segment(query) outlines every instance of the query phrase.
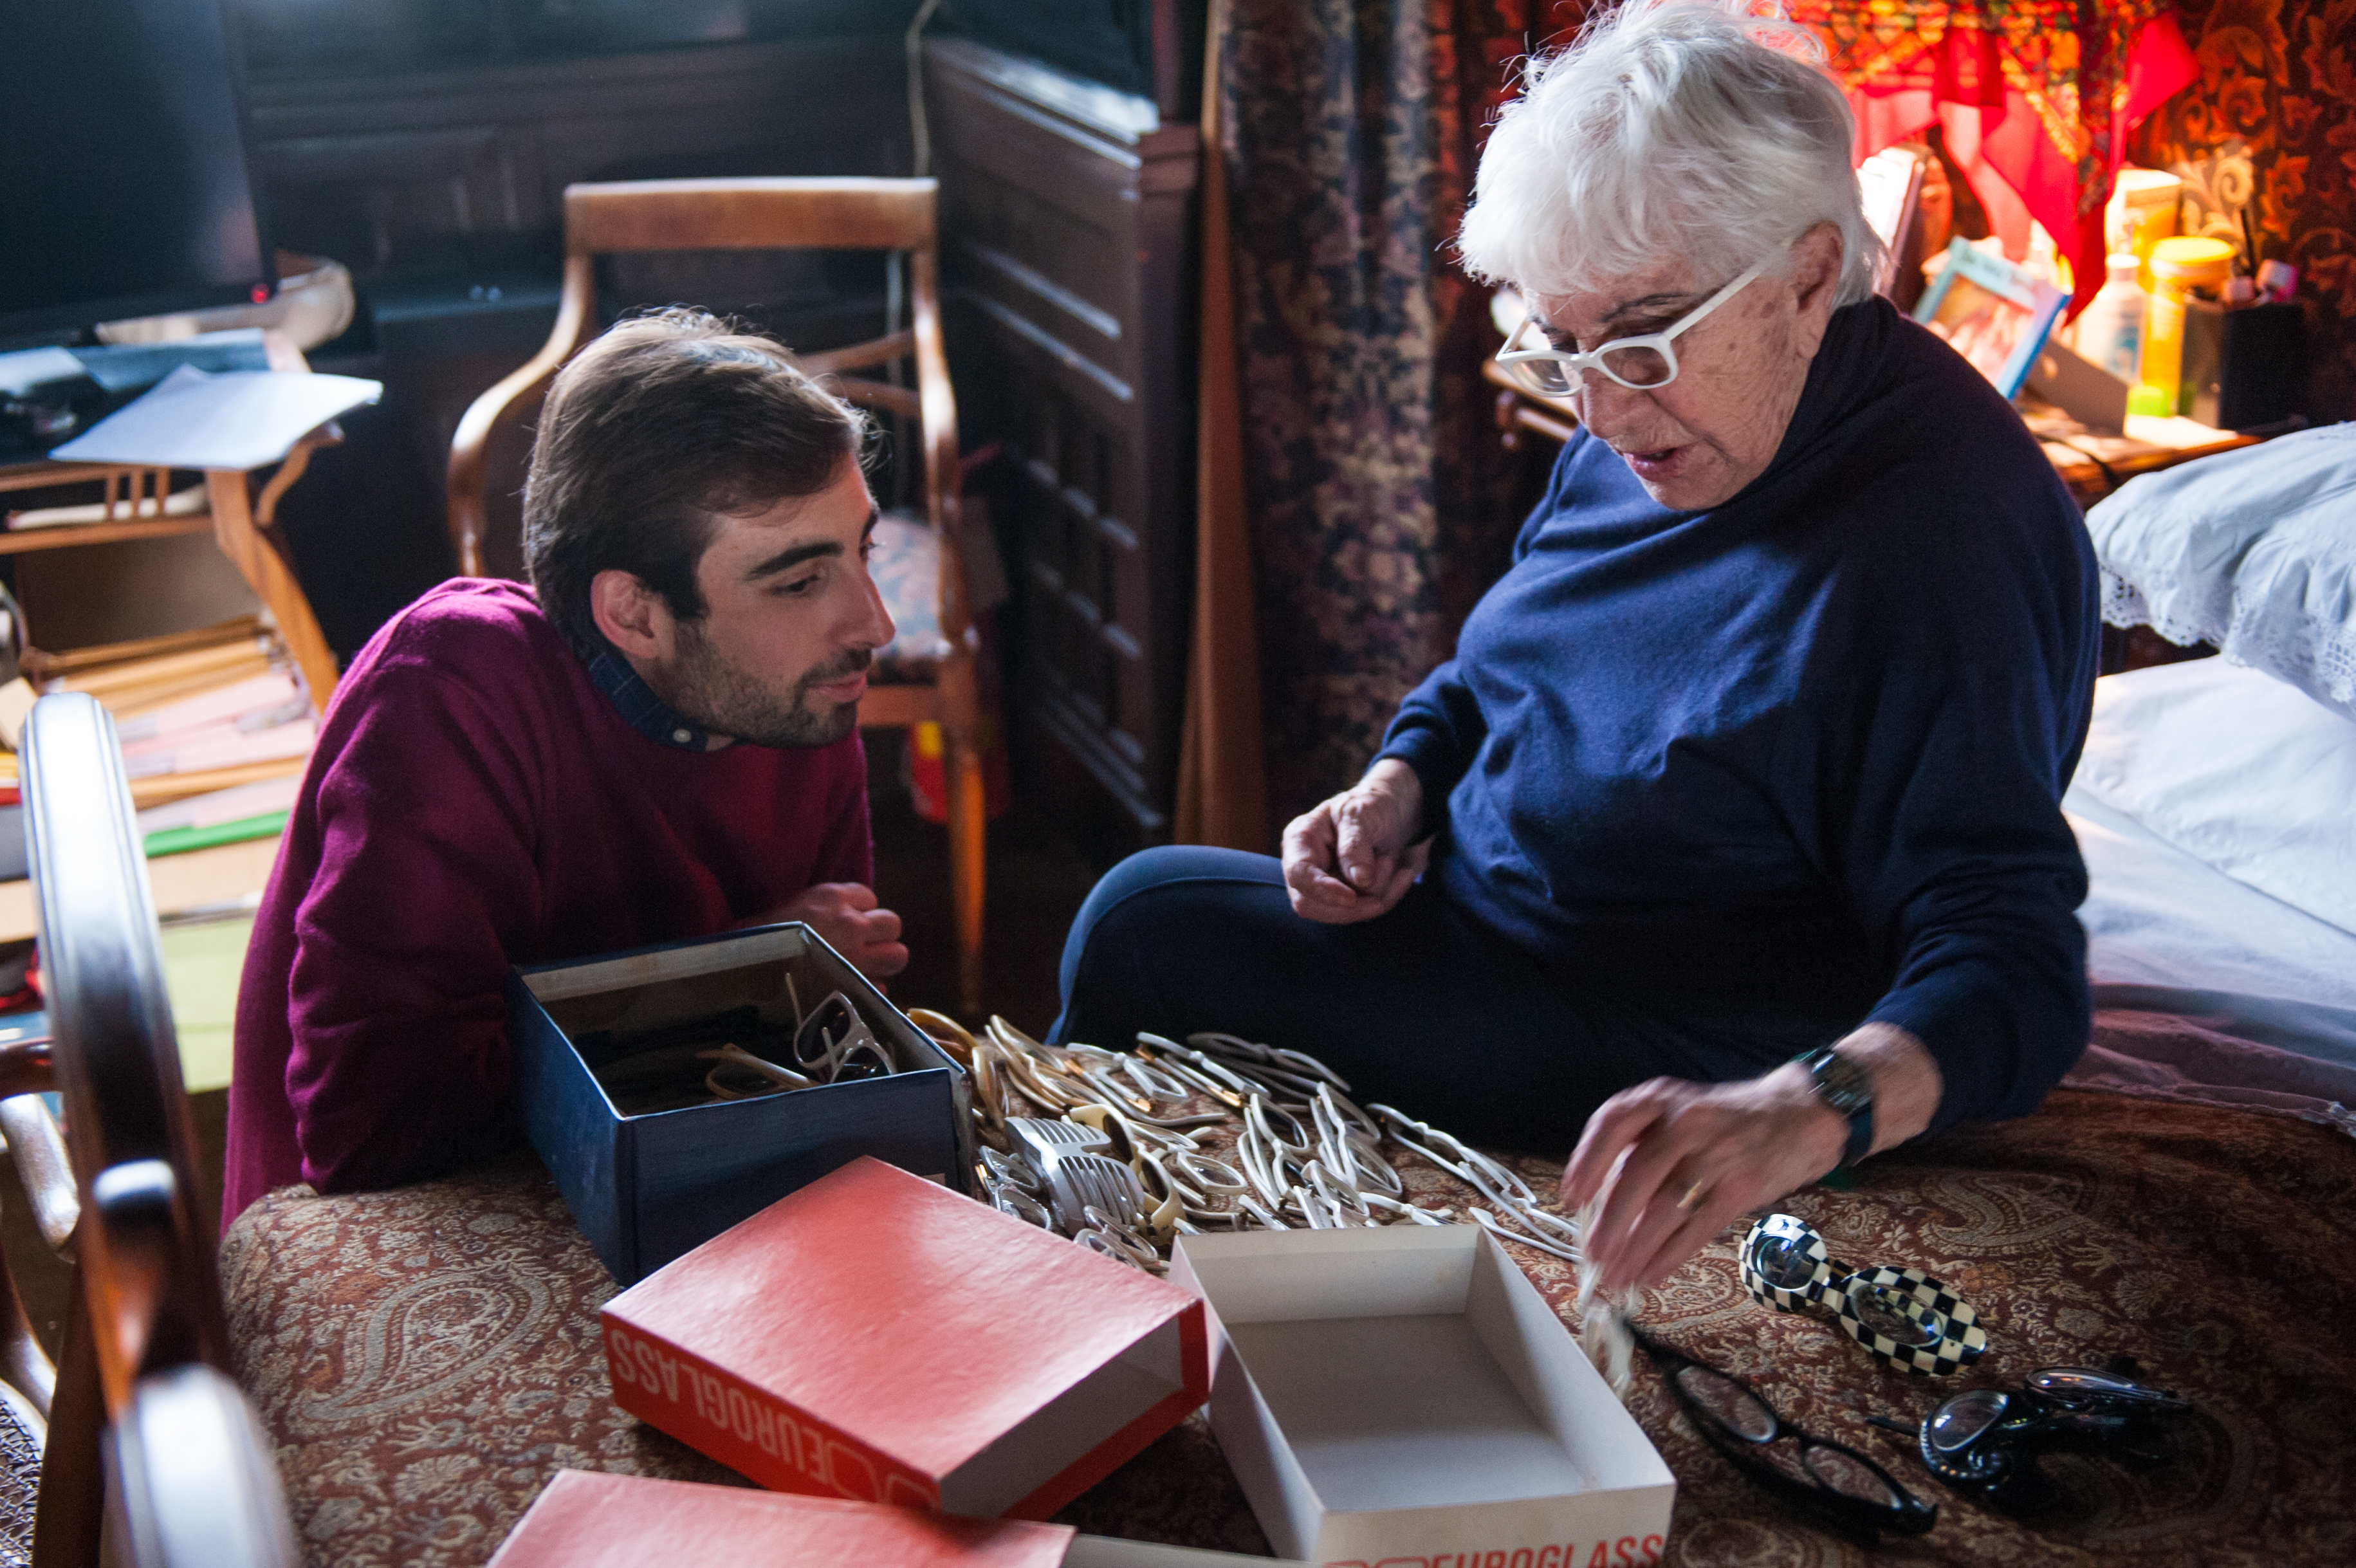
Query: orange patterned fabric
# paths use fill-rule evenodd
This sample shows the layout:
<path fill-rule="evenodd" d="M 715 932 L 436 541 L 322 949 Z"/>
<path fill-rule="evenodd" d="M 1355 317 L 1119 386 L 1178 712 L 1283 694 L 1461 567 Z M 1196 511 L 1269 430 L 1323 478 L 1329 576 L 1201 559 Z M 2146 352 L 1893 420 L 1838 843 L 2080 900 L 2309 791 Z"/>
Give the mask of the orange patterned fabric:
<path fill-rule="evenodd" d="M 1758 1307 L 1741 1290 L 1730 1232 L 1644 1302 L 1640 1320 L 1687 1353 L 1752 1380 L 1791 1421 L 1870 1454 L 1941 1508 L 1935 1530 L 1893 1552 L 1920 1564 L 2346 1563 L 2356 1548 L 2356 1139 L 2284 1116 L 2064 1090 L 2029 1120 L 1949 1134 L 1869 1161 L 1851 1191 L 1814 1188 L 1785 1200 L 1848 1262 L 1913 1264 L 1948 1282 L 1976 1305 L 1992 1336 L 1986 1359 L 1958 1379 L 1932 1381 L 1879 1367 L 1828 1326 Z M 273 1434 L 308 1563 L 449 1568 L 485 1562 L 553 1471 L 563 1466 L 685 1479 L 732 1480 L 716 1466 L 617 1412 L 610 1398 L 594 1311 L 614 1291 L 542 1171 L 527 1162 L 390 1193 L 327 1198 L 286 1188 L 241 1216 L 224 1242 L 222 1269 L 243 1381 Z M 2089 1456 L 2048 1461 L 2076 1506 L 2034 1529 L 1937 1487 L 1870 1414 L 1914 1419 L 1955 1386 L 2008 1386 L 2040 1365 L 2104 1363 L 2122 1354 L 2195 1402 L 2179 1459 L 2137 1474 Z M 1850 1548 L 1779 1509 L 1688 1431 L 1650 1367 L 1640 1363 L 1631 1406 L 1680 1481 L 1666 1562 L 1686 1568 L 1855 1562 Z M 1262 1552 L 1265 1541 L 1199 1415 L 1074 1503 L 1060 1518 L 1092 1532 Z M 1523 1256 L 1532 1278 L 1566 1316 L 1576 1290 L 1569 1268 L 1547 1257 Z M 1465 1201 L 1452 1181 L 1406 1158 L 1410 1190 L 1440 1203 Z M 1531 1159 L 1521 1168 L 1542 1191 L 1559 1167 Z"/>
<path fill-rule="evenodd" d="M 2194 78 L 2192 64 L 2169 0 L 2115 0 L 2096 7 L 2059 0 L 1794 0 L 1793 17 L 1826 41 L 1831 72 L 1847 86 L 1859 123 L 1859 157 L 1913 134 L 1959 109 L 1976 112 L 1988 164 L 2012 188 L 2071 259 L 2083 301 L 2104 281 L 2103 212 L 2130 127 Z"/>

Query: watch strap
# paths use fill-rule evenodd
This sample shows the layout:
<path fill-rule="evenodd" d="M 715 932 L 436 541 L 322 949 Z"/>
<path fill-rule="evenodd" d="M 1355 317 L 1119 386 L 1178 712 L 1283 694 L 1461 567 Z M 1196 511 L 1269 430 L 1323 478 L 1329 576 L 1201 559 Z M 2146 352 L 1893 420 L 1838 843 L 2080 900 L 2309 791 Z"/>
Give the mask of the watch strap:
<path fill-rule="evenodd" d="M 1848 1133 L 1839 1166 L 1852 1166 L 1872 1151 L 1875 1129 L 1874 1104 L 1870 1074 L 1864 1068 L 1841 1057 L 1828 1045 L 1804 1053 L 1795 1059 L 1809 1071 L 1820 1101 L 1848 1122 Z"/>

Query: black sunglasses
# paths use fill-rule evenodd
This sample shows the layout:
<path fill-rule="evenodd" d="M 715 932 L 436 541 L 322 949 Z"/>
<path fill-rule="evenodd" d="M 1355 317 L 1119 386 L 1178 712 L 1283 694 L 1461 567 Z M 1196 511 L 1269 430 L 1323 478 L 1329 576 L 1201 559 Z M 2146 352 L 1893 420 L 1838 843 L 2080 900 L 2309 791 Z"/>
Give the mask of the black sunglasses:
<path fill-rule="evenodd" d="M 1937 1506 L 1921 1501 L 1873 1460 L 1841 1443 L 1818 1437 L 1785 1423 L 1762 1396 L 1744 1380 L 1697 1360 L 1639 1330 L 1635 1341 L 1660 1369 L 1689 1422 L 1711 1446 L 1753 1482 L 1785 1502 L 1806 1510 L 1861 1546 L 1871 1550 L 1880 1530 L 1910 1536 L 1928 1532 L 1936 1521 Z"/>
<path fill-rule="evenodd" d="M 1913 1436 L 1924 1465 L 1944 1482 L 2018 1511 L 2033 1511 L 2061 1501 L 2059 1492 L 2034 1464 L 2037 1452 L 2066 1448 L 2114 1452 L 2126 1458 L 2155 1461 L 2166 1458 L 2173 1445 L 2155 1418 L 2189 1412 L 2191 1404 L 2173 1391 L 2093 1369 L 2059 1367 L 2032 1371 L 2018 1391 L 1972 1390 L 1943 1401 L 1917 1428 L 1875 1417 L 1875 1423 Z"/>

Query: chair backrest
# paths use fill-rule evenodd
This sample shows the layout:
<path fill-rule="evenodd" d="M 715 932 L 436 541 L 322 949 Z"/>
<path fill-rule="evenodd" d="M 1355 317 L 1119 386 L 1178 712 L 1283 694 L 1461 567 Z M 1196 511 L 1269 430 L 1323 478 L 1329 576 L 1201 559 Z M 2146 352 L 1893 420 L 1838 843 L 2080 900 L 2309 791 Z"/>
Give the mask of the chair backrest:
<path fill-rule="evenodd" d="M 565 248 L 568 258 L 648 251 L 806 248 L 929 251 L 936 248 L 937 183 L 928 179 L 755 177 L 576 184 L 565 189 Z"/>
<path fill-rule="evenodd" d="M 938 306 L 937 185 L 933 179 L 749 177 L 578 184 L 565 189 L 565 269 L 557 322 L 539 354 L 470 405 L 453 440 L 448 476 L 449 522 L 462 573 L 482 571 L 487 450 L 494 430 L 586 342 L 595 330 L 597 256 L 652 252 L 818 249 L 902 252 L 909 258 L 907 328 L 860 344 L 799 357 L 813 375 L 834 377 L 835 390 L 849 401 L 916 420 L 920 427 L 928 522 L 948 541 L 957 528 L 957 423 Z M 962 575 L 948 568 L 954 551 L 943 550 L 943 633 L 962 638 L 967 623 Z M 905 358 L 915 361 L 915 389 L 847 374 Z"/>
<path fill-rule="evenodd" d="M 198 1144 L 182 1080 L 144 854 L 112 717 L 87 693 L 44 696 L 25 725 L 22 785 L 57 1076 L 67 1107 L 67 1144 L 81 1195 L 77 1255 L 97 1380 L 102 1391 L 113 1498 L 140 1564 L 295 1562 L 269 1444 L 258 1438 L 229 1377 L 233 1362 L 217 1281 L 212 1230 L 196 1217 Z M 96 1463 L 96 1456 L 55 1452 L 64 1434 L 55 1423 L 47 1465 Z M 71 1327 L 59 1398 L 75 1355 Z"/>

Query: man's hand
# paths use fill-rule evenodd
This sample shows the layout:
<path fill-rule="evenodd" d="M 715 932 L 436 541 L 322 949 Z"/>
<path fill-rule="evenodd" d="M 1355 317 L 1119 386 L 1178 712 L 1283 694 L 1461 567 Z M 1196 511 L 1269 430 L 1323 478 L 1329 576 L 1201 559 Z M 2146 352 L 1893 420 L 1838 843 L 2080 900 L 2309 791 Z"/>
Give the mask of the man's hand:
<path fill-rule="evenodd" d="M 1600 1289 L 1613 1294 L 1658 1283 L 1742 1215 L 1761 1210 L 1836 1166 L 1846 1147 L 1847 1122 L 1822 1102 L 1806 1070 L 1788 1063 L 1756 1079 L 1715 1085 L 1659 1078 L 1616 1095 L 1592 1115 L 1561 1179 L 1563 1204 L 1574 1211 L 1600 1194 L 1601 1201 L 1583 1246 L 1600 1273 Z M 1841 1041 L 1837 1049 L 1868 1068 L 1875 1083 L 1875 1151 L 1891 1147 L 1927 1128 L 1944 1088 L 1935 1060 L 1915 1036 L 1893 1026 L 1869 1023 Z"/>
<path fill-rule="evenodd" d="M 1356 786 L 1324 801 L 1287 826 L 1282 842 L 1283 875 L 1293 908 L 1303 917 L 1330 924 L 1368 920 L 1390 910 L 1428 865 L 1429 843 L 1412 843 L 1421 818 L 1420 781 L 1411 768 L 1394 758 L 1378 760 Z"/>
<path fill-rule="evenodd" d="M 862 973 L 873 980 L 883 980 L 902 972 L 909 961 L 908 949 L 899 940 L 903 924 L 896 913 L 879 907 L 875 894 L 865 886 L 853 883 L 826 883 L 812 886 L 779 908 L 741 923 L 744 928 L 799 920 L 807 924 Z"/>

